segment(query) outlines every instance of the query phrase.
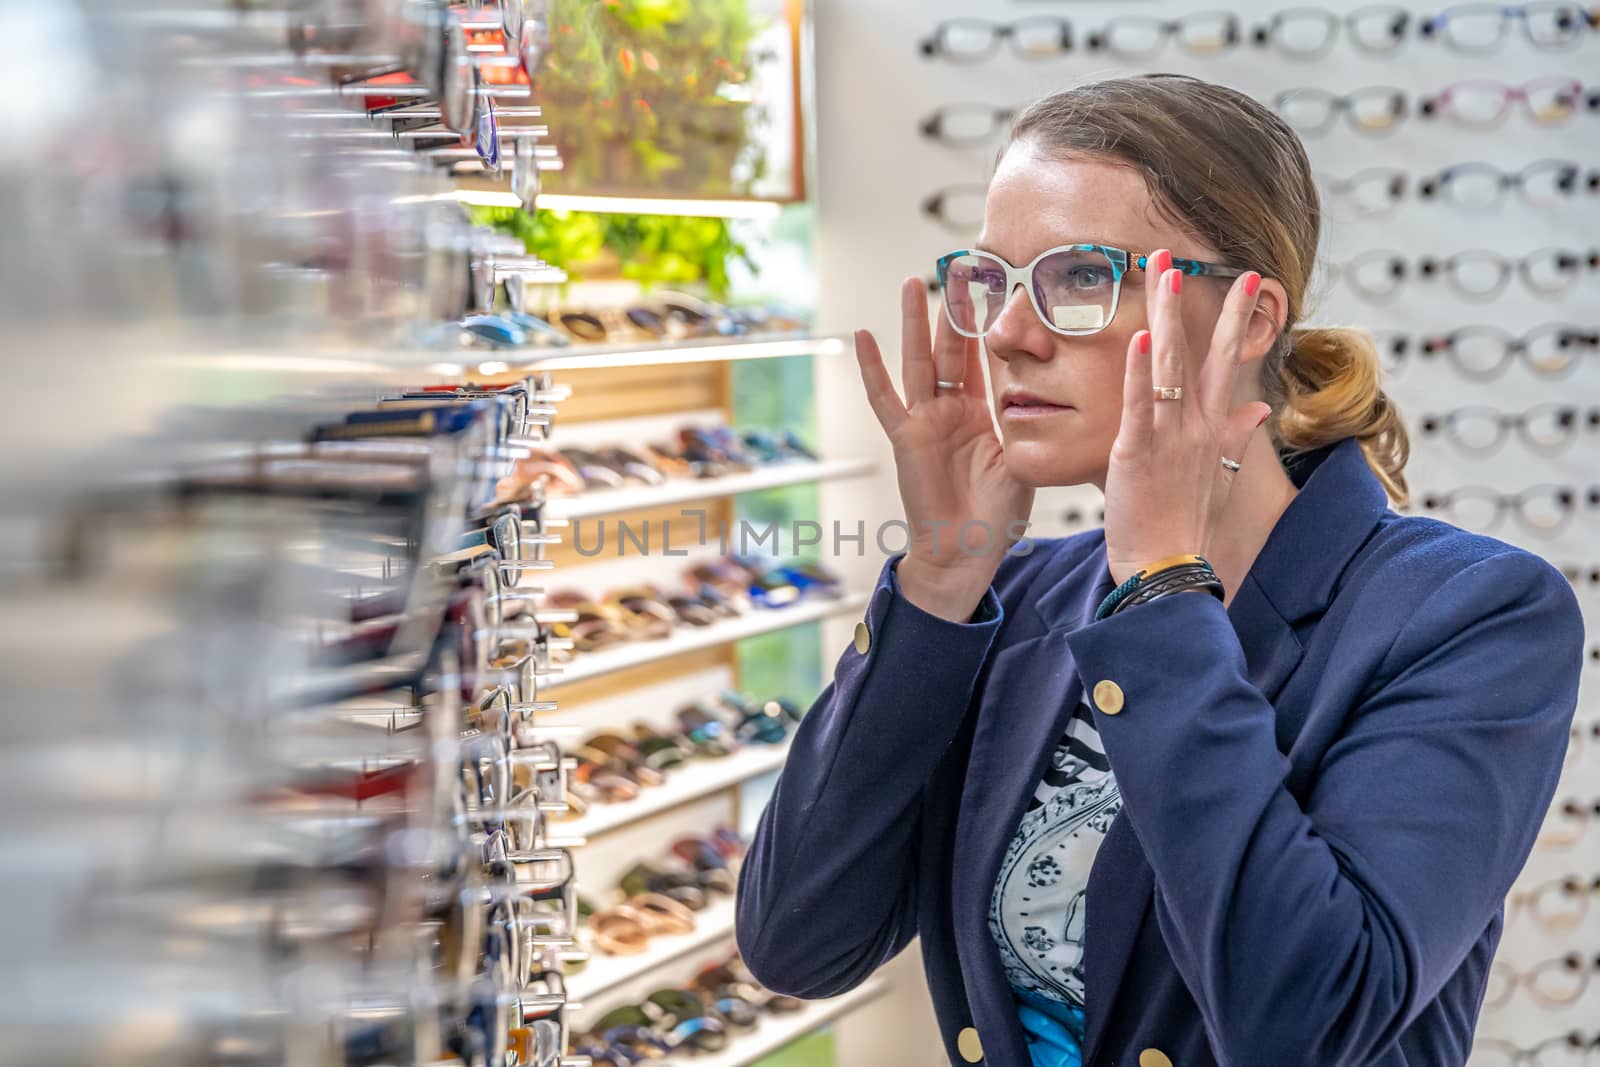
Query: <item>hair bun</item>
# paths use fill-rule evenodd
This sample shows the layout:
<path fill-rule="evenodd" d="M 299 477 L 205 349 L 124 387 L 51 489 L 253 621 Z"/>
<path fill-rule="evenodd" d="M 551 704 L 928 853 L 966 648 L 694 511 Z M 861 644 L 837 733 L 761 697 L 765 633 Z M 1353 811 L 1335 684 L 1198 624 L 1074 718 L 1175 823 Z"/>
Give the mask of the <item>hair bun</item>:
<path fill-rule="evenodd" d="M 1382 388 L 1382 362 L 1371 332 L 1356 327 L 1325 327 L 1295 327 L 1290 334 L 1292 347 L 1280 373 L 1285 396 L 1283 404 L 1275 410 L 1276 436 L 1283 445 L 1294 451 L 1311 451 L 1351 436 L 1357 438 L 1369 463 L 1398 507 L 1407 504 L 1410 494 L 1403 471 L 1409 457 L 1409 435 L 1399 411 Z"/>

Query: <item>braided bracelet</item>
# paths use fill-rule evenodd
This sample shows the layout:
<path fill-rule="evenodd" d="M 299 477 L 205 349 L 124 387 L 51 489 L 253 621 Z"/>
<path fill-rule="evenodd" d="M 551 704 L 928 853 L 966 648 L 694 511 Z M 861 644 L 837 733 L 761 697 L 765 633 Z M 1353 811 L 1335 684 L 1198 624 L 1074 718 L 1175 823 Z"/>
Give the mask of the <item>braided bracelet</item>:
<path fill-rule="evenodd" d="M 1144 593 L 1135 602 L 1145 602 L 1158 596 L 1184 589 L 1204 586 L 1219 598 L 1223 598 L 1222 586 L 1209 562 L 1199 555 L 1187 554 L 1159 560 L 1137 572 L 1111 592 L 1101 603 L 1095 612 L 1094 620 L 1099 621 L 1116 612 L 1138 593 Z M 1183 581 L 1181 586 L 1173 587 L 1170 583 L 1192 574 L 1193 579 Z M 1154 583 L 1147 591 L 1144 587 L 1147 583 Z"/>
<path fill-rule="evenodd" d="M 1220 600 L 1224 599 L 1224 590 L 1221 582 L 1209 568 L 1197 567 L 1173 568 L 1141 586 L 1117 605 L 1112 614 L 1122 611 L 1133 605 L 1145 603 L 1191 589 L 1203 589 L 1211 593 Z"/>

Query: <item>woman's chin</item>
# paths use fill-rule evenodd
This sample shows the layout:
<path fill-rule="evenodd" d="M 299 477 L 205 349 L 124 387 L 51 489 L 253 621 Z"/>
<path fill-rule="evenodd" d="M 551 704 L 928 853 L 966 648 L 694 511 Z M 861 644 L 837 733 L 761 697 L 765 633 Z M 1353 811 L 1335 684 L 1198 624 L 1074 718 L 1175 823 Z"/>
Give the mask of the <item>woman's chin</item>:
<path fill-rule="evenodd" d="M 1030 488 L 1090 484 L 1096 482 L 1096 473 L 1105 470 L 1105 456 L 1092 457 L 1075 448 L 1063 447 L 1059 444 L 1028 441 L 1014 441 L 1004 444 L 1004 458 L 1008 474 L 1022 484 Z"/>

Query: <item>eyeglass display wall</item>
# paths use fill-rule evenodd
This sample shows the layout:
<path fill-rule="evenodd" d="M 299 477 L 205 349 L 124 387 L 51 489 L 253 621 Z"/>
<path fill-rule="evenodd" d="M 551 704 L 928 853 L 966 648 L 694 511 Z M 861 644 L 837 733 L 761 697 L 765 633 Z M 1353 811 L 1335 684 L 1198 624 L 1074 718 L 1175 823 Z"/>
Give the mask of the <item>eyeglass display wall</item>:
<path fill-rule="evenodd" d="M 936 257 L 969 244 L 981 225 L 984 189 L 1011 118 L 1027 102 L 1062 86 L 1127 73 L 1168 70 L 1224 82 L 1272 105 L 1301 132 L 1324 196 L 1324 241 L 1308 321 L 1370 327 L 1386 356 L 1386 387 L 1407 417 L 1412 439 L 1410 508 L 1533 549 L 1569 572 L 1587 611 L 1600 610 L 1600 505 L 1594 459 L 1600 438 L 1600 317 L 1600 39 L 1590 6 L 1562 3 L 1495 5 L 1086 4 L 1071 0 L 939 1 L 913 6 L 879 0 L 819 7 L 821 323 L 870 329 L 897 352 L 899 278 L 933 275 Z M 1511 899 L 1473 1063 L 1513 1063 L 1517 1049 L 1542 1049 L 1534 1063 L 1554 1063 L 1597 1036 L 1600 949 L 1599 710 L 1592 677 L 1583 689 L 1567 765 L 1545 831 Z M 907 963 L 893 1001 L 897 1045 L 859 1027 L 844 1034 L 844 1062 L 893 1062 L 921 1032 L 930 1036 L 920 1063 L 941 1058 L 932 1013 L 906 991 L 918 973 Z M 823 414 L 822 435 L 870 451 L 879 433 L 850 366 L 821 382 L 840 401 Z M 1054 537 L 1101 523 L 1099 493 L 1091 488 L 1040 491 L 1030 532 Z M 900 517 L 891 476 L 833 489 L 825 508 L 880 522 Z M 881 560 L 847 561 L 867 581 Z M 868 1012 L 883 1027 L 889 1006 Z"/>
<path fill-rule="evenodd" d="M 557 538 L 538 491 L 507 492 L 509 461 L 548 433 L 562 394 L 537 371 L 489 388 L 445 357 L 460 352 L 461 316 L 492 299 L 502 278 L 546 284 L 559 276 L 468 222 L 449 176 L 458 163 L 514 172 L 529 197 L 549 156 L 526 88 L 489 89 L 479 71 L 496 63 L 536 69 L 549 42 L 534 4 L 465 13 L 432 3 L 328 4 L 279 7 L 62 5 L 4 12 L 7 88 L 43 101 L 0 169 L 7 214 L 1 333 L 9 364 L 5 513 L 3 821 L 0 1059 L 18 1063 L 584 1064 L 571 1056 L 563 969 L 577 942 L 574 854 L 546 820 L 564 809 L 568 763 L 540 726 L 557 621 L 525 579 Z M 467 50 L 469 26 L 518 46 Z"/>
<path fill-rule="evenodd" d="M 844 351 L 784 307 L 745 307 L 619 284 L 577 287 L 508 235 L 473 226 L 462 201 L 537 204 L 544 173 L 562 168 L 535 85 L 564 27 L 538 0 L 452 7 L 426 0 L 241 5 L 188 3 L 0 9 L 0 85 L 36 101 L 0 169 L 0 348 L 8 358 L 0 609 L 7 710 L 1 747 L 0 1063 L 541 1065 L 629 1062 L 625 1047 L 671 1062 L 750 1064 L 872 996 L 806 1006 L 760 989 L 732 955 L 732 884 L 742 852 L 740 786 L 778 767 L 790 728 L 822 680 L 814 623 L 862 602 L 815 562 L 701 551 L 687 558 L 631 551 L 596 565 L 578 536 L 598 516 L 646 518 L 691 545 L 698 507 L 712 522 L 792 511 L 795 488 L 863 473 L 870 464 L 822 457 L 810 426 L 811 364 Z"/>

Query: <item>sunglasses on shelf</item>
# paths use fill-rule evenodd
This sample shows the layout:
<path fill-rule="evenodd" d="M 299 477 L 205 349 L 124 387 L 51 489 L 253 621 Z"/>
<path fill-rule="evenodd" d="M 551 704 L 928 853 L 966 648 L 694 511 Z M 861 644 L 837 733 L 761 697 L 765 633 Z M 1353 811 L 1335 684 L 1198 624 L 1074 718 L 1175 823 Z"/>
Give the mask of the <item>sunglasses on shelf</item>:
<path fill-rule="evenodd" d="M 1479 299 L 1500 295 L 1514 276 L 1519 279 L 1530 293 L 1550 298 L 1563 295 L 1574 287 L 1585 273 L 1600 270 L 1600 250 L 1584 251 L 1551 247 L 1536 250 L 1516 259 L 1488 249 L 1465 250 L 1445 257 L 1423 256 L 1413 266 L 1400 251 L 1375 248 L 1344 262 L 1328 262 L 1326 268 L 1330 281 L 1345 283 L 1358 295 L 1372 303 L 1384 303 L 1397 296 L 1410 276 L 1426 281 L 1444 277 L 1452 289 L 1464 297 Z"/>
<path fill-rule="evenodd" d="M 1577 439 L 1581 428 L 1593 433 L 1600 430 L 1600 408 L 1581 409 L 1574 405 L 1547 402 L 1520 412 L 1504 412 L 1482 406 L 1462 407 L 1440 414 L 1424 414 L 1418 423 L 1424 437 L 1443 436 L 1463 452 L 1481 455 L 1497 451 L 1514 432 L 1533 451 L 1550 454 L 1568 447 Z"/>
<path fill-rule="evenodd" d="M 1405 7 L 1377 4 L 1359 7 L 1345 14 L 1314 7 L 1298 7 L 1277 12 L 1252 30 L 1251 39 L 1257 47 L 1270 47 L 1290 58 L 1311 59 L 1323 57 L 1342 36 L 1360 52 L 1375 56 L 1386 56 L 1397 52 L 1406 38 L 1413 17 Z"/>
<path fill-rule="evenodd" d="M 1526 43 L 1542 51 L 1562 50 L 1575 47 L 1600 24 L 1600 9 L 1592 9 L 1580 4 L 1551 0 L 1524 4 L 1471 3 L 1454 5 L 1421 20 L 1418 29 L 1422 40 L 1439 42 L 1458 52 L 1481 55 L 1498 50 L 1514 31 L 1519 31 Z"/>
<path fill-rule="evenodd" d="M 1404 171 L 1393 167 L 1379 166 L 1364 169 L 1347 177 L 1334 177 L 1321 174 L 1314 175 L 1315 181 L 1325 199 L 1333 204 L 1349 204 L 1359 216 L 1376 217 L 1392 213 L 1400 201 L 1410 193 L 1411 179 Z"/>
<path fill-rule="evenodd" d="M 1380 166 L 1366 168 L 1345 178 L 1316 174 L 1317 184 L 1328 204 L 1349 206 L 1357 215 L 1374 218 L 1391 214 L 1401 201 L 1414 193 L 1419 199 L 1444 202 L 1467 212 L 1486 212 L 1500 208 L 1511 195 L 1533 209 L 1552 209 L 1571 204 L 1581 194 L 1600 194 L 1600 169 L 1586 170 L 1573 160 L 1541 159 L 1516 170 L 1506 170 L 1491 163 L 1476 161 L 1457 163 L 1417 178 L 1396 167 Z"/>
<path fill-rule="evenodd" d="M 958 103 L 941 107 L 932 112 L 919 123 L 919 130 L 927 138 L 953 146 L 974 146 L 986 144 L 1006 129 L 1018 114 L 1015 108 L 995 106 L 978 103 Z"/>
<path fill-rule="evenodd" d="M 1547 1007 L 1565 1006 L 1578 1000 L 1587 989 L 1592 975 L 1600 970 L 1600 956 L 1590 957 L 1576 951 L 1536 963 L 1525 971 L 1501 962 L 1492 963 L 1483 1003 L 1484 1008 L 1494 1009 L 1506 1005 L 1518 988 L 1524 988 L 1541 1004 Z"/>
<path fill-rule="evenodd" d="M 1425 359 L 1443 353 L 1458 372 L 1469 379 L 1487 381 L 1497 379 L 1514 360 L 1519 360 L 1535 375 L 1542 378 L 1561 378 L 1572 372 L 1583 357 L 1600 353 L 1600 329 L 1561 323 L 1546 323 L 1517 336 L 1493 325 L 1466 326 L 1445 334 L 1423 337 L 1416 348 Z"/>
<path fill-rule="evenodd" d="M 1458 83 L 1419 100 L 1418 113 L 1424 119 L 1444 118 L 1467 128 L 1490 129 L 1500 125 L 1516 106 L 1536 125 L 1549 126 L 1566 122 L 1580 111 L 1600 112 L 1600 88 L 1585 89 L 1582 83 L 1574 79 L 1561 77 L 1546 77 L 1532 80 L 1520 86 L 1513 86 L 1488 80 L 1477 80 Z"/>
<path fill-rule="evenodd" d="M 1514 493 L 1502 493 L 1483 486 L 1469 486 L 1423 496 L 1422 505 L 1425 511 L 1438 514 L 1468 529 L 1483 532 L 1496 528 L 1507 513 L 1514 516 L 1526 531 L 1536 534 L 1552 534 L 1570 521 L 1578 506 L 1579 491 L 1573 487 L 1561 485 L 1539 485 Z M 1586 490 L 1585 500 L 1589 508 L 1600 508 L 1600 487 Z"/>
<path fill-rule="evenodd" d="M 1393 132 L 1410 113 L 1406 93 L 1401 89 L 1383 86 L 1372 86 L 1342 94 L 1319 88 L 1295 88 L 1277 92 L 1272 99 L 1272 107 L 1294 129 L 1306 136 L 1320 136 L 1329 132 L 1340 117 L 1356 132 L 1370 136 L 1382 136 Z"/>
<path fill-rule="evenodd" d="M 1528 164 L 1519 170 L 1504 170 L 1487 162 L 1467 162 L 1453 165 L 1419 181 L 1416 189 L 1420 198 L 1444 200 L 1457 207 L 1477 211 L 1486 211 L 1499 207 L 1510 192 L 1529 206 L 1537 208 L 1555 208 L 1569 204 L 1579 193 L 1600 194 L 1600 169 L 1583 170 L 1574 160 L 1542 159 Z"/>
<path fill-rule="evenodd" d="M 920 42 L 919 49 L 923 56 L 962 62 L 974 62 L 988 59 L 995 55 L 1005 43 L 1018 58 L 1029 59 L 1052 58 L 1067 54 L 1073 48 L 1073 32 L 1067 19 L 1051 16 L 1034 16 L 1007 22 L 999 22 L 976 18 L 957 18 L 940 22 L 931 34 Z"/>
<path fill-rule="evenodd" d="M 1169 19 L 1140 15 L 1125 15 L 1111 19 L 1085 36 L 1085 49 L 1092 53 L 1107 53 L 1123 60 L 1140 60 L 1152 58 L 1170 42 L 1183 52 L 1193 56 L 1210 56 L 1232 49 L 1241 42 L 1242 33 L 1237 16 L 1227 11 L 1200 11 Z"/>
<path fill-rule="evenodd" d="M 1475 1038 L 1472 1045 L 1472 1067 L 1585 1067 L 1593 1061 L 1594 1050 L 1600 1050 L 1600 1033 L 1588 1033 L 1575 1029 L 1565 1033 L 1552 1036 L 1529 1046 L 1521 1046 L 1508 1041 L 1492 1038 Z"/>
<path fill-rule="evenodd" d="M 1526 889 L 1513 891 L 1507 898 L 1506 920 L 1508 924 L 1525 915 L 1544 928 L 1554 931 L 1573 930 L 1583 922 L 1594 899 L 1600 896 L 1600 874 L 1587 879 L 1574 876 L 1556 878 Z"/>

